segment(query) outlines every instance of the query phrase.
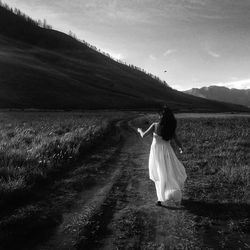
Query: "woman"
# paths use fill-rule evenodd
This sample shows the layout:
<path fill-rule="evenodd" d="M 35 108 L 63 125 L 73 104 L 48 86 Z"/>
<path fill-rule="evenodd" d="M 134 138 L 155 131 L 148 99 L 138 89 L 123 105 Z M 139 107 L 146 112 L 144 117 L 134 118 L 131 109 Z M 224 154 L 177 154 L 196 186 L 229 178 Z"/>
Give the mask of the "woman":
<path fill-rule="evenodd" d="M 155 184 L 158 200 L 155 205 L 161 206 L 161 202 L 173 200 L 178 207 L 181 203 L 182 195 L 181 189 L 184 187 L 184 183 L 187 177 L 185 169 L 183 165 L 177 158 L 171 146 L 170 141 L 173 139 L 179 148 L 181 154 L 182 152 L 182 146 L 177 137 L 175 131 L 177 126 L 177 122 L 171 110 L 165 106 L 162 113 L 160 117 L 160 121 L 153 123 L 144 133 L 141 128 L 136 129 L 140 134 L 142 138 L 152 133 L 153 133 L 153 140 L 151 146 L 149 158 L 149 177 Z"/>

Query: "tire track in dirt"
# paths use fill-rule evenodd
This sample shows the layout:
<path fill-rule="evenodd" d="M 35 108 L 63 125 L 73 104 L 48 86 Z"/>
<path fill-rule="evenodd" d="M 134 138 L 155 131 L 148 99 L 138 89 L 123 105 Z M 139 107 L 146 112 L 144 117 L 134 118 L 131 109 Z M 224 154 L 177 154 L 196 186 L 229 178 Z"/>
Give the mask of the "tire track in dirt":
<path fill-rule="evenodd" d="M 120 170 L 120 174 L 114 183 L 99 211 L 92 219 L 92 221 L 82 232 L 78 242 L 77 249 L 96 249 L 102 246 L 103 239 L 107 240 L 109 239 L 109 235 L 112 231 L 112 227 L 110 227 L 110 223 L 116 211 L 124 208 L 126 203 L 128 199 L 128 195 L 127 190 L 131 190 L 131 184 L 130 180 L 134 179 L 134 168 L 131 168 L 132 161 L 131 161 L 133 146 L 136 142 L 137 138 L 133 135 L 133 130 L 129 129 L 125 123 L 125 129 L 123 132 L 126 140 L 123 146 L 119 155 L 113 163 L 116 167 L 118 166 Z"/>
<path fill-rule="evenodd" d="M 76 244 L 80 238 L 82 242 L 85 237 L 80 235 L 82 231 L 89 228 L 91 224 L 102 210 L 102 207 L 106 200 L 108 194 L 122 174 L 119 164 L 115 164 L 117 156 L 123 157 L 120 151 L 123 146 L 123 142 L 127 135 L 126 129 L 121 127 L 125 126 L 125 121 L 117 121 L 115 136 L 119 136 L 120 138 L 119 142 L 115 145 L 111 147 L 104 148 L 102 152 L 99 151 L 93 154 L 91 158 L 95 161 L 94 162 L 90 160 L 90 165 L 89 170 L 97 168 L 98 173 L 95 174 L 96 183 L 89 188 L 84 188 L 84 190 L 80 191 L 70 208 L 65 210 L 61 224 L 54 230 L 50 232 L 50 236 L 48 240 L 44 240 L 44 242 L 39 244 L 36 248 L 32 247 L 32 249 L 39 249 L 43 250 L 48 249 L 76 249 Z M 81 176 L 82 172 L 86 172 L 87 167 L 79 167 L 71 174 L 74 176 Z M 67 179 L 64 181 L 67 186 Z M 73 181 L 70 177 L 69 182 Z M 61 196 L 65 195 L 64 191 Z M 87 237 L 90 237 L 89 232 Z"/>

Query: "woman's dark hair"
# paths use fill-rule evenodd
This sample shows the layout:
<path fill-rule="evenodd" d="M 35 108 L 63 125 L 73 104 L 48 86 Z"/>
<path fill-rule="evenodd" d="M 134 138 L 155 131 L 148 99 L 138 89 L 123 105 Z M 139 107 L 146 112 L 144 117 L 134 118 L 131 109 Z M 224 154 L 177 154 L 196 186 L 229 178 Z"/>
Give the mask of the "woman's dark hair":
<path fill-rule="evenodd" d="M 161 111 L 161 116 L 159 124 L 159 134 L 164 140 L 168 140 L 172 139 L 175 133 L 176 128 L 177 126 L 177 122 L 175 117 L 172 111 L 166 106 L 164 106 L 162 112 Z"/>

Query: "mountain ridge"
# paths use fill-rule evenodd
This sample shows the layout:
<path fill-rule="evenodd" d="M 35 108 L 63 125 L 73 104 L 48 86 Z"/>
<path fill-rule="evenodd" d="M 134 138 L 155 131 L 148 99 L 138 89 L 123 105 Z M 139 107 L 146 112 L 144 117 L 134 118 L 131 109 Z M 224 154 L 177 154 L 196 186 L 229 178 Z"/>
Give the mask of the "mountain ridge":
<path fill-rule="evenodd" d="M 183 91 L 185 93 L 204 98 L 214 100 L 237 104 L 242 105 L 249 107 L 250 107 L 250 88 L 248 89 L 244 89 L 228 88 L 224 86 L 221 86 L 211 85 L 207 87 L 195 88 L 193 88 L 189 90 Z"/>

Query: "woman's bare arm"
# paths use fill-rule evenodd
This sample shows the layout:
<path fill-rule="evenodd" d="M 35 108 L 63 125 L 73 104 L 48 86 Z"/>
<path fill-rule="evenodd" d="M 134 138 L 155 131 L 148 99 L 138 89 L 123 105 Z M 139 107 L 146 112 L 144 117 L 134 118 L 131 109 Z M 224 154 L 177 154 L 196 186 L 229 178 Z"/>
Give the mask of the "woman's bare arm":
<path fill-rule="evenodd" d="M 138 128 L 137 130 L 140 134 L 142 138 L 152 133 L 154 130 L 155 123 L 154 123 L 152 124 L 151 124 L 149 128 L 144 132 L 143 132 L 141 128 Z"/>
<path fill-rule="evenodd" d="M 179 147 L 180 153 L 184 152 L 183 151 L 182 145 L 179 139 L 176 134 L 175 134 L 173 138 L 177 146 Z"/>

